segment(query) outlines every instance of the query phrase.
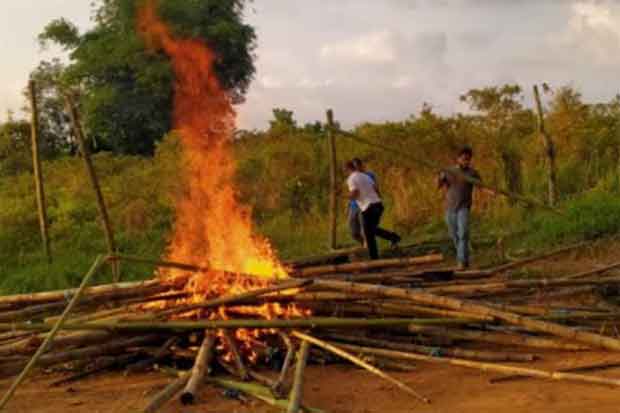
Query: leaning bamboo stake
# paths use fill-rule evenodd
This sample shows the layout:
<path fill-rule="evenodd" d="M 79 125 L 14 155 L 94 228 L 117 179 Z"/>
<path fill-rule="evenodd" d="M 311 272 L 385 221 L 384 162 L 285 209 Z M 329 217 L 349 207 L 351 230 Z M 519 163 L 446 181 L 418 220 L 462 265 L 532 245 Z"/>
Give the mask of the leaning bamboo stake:
<path fill-rule="evenodd" d="M 46 200 L 44 186 L 40 156 L 39 141 L 39 115 L 38 110 L 36 88 L 34 80 L 29 81 L 29 94 L 31 110 L 31 136 L 32 156 L 36 195 L 40 228 L 44 251 L 47 260 L 51 263 L 52 259 L 48 227 L 47 210 Z"/>
<path fill-rule="evenodd" d="M 53 341 L 56 335 L 63 326 L 65 321 L 79 300 L 87 285 L 93 276 L 97 273 L 101 266 L 105 261 L 104 257 L 100 255 L 95 260 L 91 268 L 84 277 L 80 286 L 64 311 L 61 317 L 51 330 L 37 351 L 11 386 L 0 402 L 0 410 L 2 410 L 13 395 L 17 388 L 28 375 L 42 355 L 46 351 Z"/>
<path fill-rule="evenodd" d="M 334 265 L 328 265 L 298 269 L 294 274 L 295 276 L 304 277 L 355 271 L 370 270 L 382 268 L 404 267 L 409 266 L 438 263 L 443 261 L 443 254 L 430 254 L 432 255 L 376 260 Z"/>
<path fill-rule="evenodd" d="M 324 341 L 300 332 L 298 331 L 292 331 L 294 336 L 333 353 L 349 361 L 386 380 L 392 383 L 409 394 L 426 403 L 430 403 L 430 400 L 422 396 L 410 387 L 404 383 L 383 372 L 382 371 L 347 352 L 335 346 Z"/>
<path fill-rule="evenodd" d="M 571 373 L 553 372 L 542 370 L 491 363 L 486 363 L 455 358 L 449 358 L 428 356 L 412 353 L 381 349 L 344 344 L 338 344 L 343 348 L 352 351 L 368 354 L 397 359 L 423 361 L 448 364 L 492 372 L 512 373 L 526 376 L 543 378 L 553 380 L 562 380 L 605 385 L 620 386 L 620 379 L 614 379 L 603 377 L 583 375 Z"/>
<path fill-rule="evenodd" d="M 415 302 L 484 315 L 491 316 L 508 323 L 521 326 L 533 331 L 542 332 L 587 344 L 611 350 L 620 351 L 620 340 L 588 332 L 575 330 L 558 324 L 529 318 L 512 313 L 499 310 L 473 302 L 449 297 L 445 297 L 418 291 L 406 289 L 337 281 L 322 281 L 315 281 L 316 286 L 352 293 L 362 292 L 367 293 L 372 293 L 380 297 L 391 297 L 411 300 Z"/>
<path fill-rule="evenodd" d="M 99 211 L 101 221 L 103 228 L 108 249 L 108 254 L 111 256 L 115 254 L 117 250 L 114 234 L 102 192 L 90 155 L 90 151 L 85 141 L 82 126 L 78 112 L 72 97 L 70 93 L 66 93 L 64 97 L 67 111 L 72 125 L 73 132 L 76 138 L 85 166 L 88 175 L 95 194 Z M 112 264 L 114 282 L 118 282 L 120 277 L 119 268 L 114 261 Z"/>
<path fill-rule="evenodd" d="M 303 396 L 304 375 L 310 348 L 310 344 L 307 340 L 302 340 L 297 356 L 297 362 L 292 390 L 289 399 L 289 404 L 287 409 L 287 413 L 299 413 L 300 408 Z"/>
<path fill-rule="evenodd" d="M 190 377 L 184 390 L 181 395 L 181 401 L 183 405 L 193 404 L 195 400 L 198 388 L 206 374 L 208 374 L 209 367 L 214 355 L 214 351 L 215 335 L 211 332 L 207 331 L 195 361 L 194 366 L 190 374 Z"/>

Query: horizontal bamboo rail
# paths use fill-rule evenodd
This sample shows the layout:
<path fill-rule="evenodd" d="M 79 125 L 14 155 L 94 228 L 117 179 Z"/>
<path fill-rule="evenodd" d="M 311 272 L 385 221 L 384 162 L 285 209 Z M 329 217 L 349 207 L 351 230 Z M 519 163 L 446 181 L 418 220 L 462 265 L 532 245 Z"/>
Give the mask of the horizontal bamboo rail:
<path fill-rule="evenodd" d="M 307 277 L 327 274 L 342 273 L 377 269 L 382 268 L 390 268 L 439 263 L 443 261 L 443 255 L 439 254 L 433 254 L 424 256 L 388 259 L 366 261 L 334 265 L 328 265 L 304 268 L 295 271 L 292 275 L 299 277 Z"/>

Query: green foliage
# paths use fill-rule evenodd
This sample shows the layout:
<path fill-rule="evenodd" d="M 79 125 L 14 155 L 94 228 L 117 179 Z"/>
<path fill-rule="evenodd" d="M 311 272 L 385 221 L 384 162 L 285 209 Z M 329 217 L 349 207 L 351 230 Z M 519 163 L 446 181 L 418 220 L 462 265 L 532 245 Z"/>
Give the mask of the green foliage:
<path fill-rule="evenodd" d="M 140 3 L 133 0 L 107 0 L 100 2 L 95 14 L 95 26 L 87 32 L 80 34 L 72 24 L 62 18 L 50 23 L 39 37 L 42 42 L 54 42 L 71 51 L 70 64 L 62 73 L 61 84 L 81 90 L 81 107 L 86 133 L 95 139 L 99 149 L 122 154 L 153 155 L 155 143 L 172 127 L 173 74 L 168 58 L 161 52 L 148 51 L 144 42 L 136 32 L 136 6 Z M 160 13 L 181 36 L 188 36 L 206 41 L 218 55 L 216 71 L 222 84 L 234 101 L 240 102 L 247 89 L 254 72 L 252 53 L 255 46 L 255 35 L 252 27 L 242 22 L 243 0 L 208 0 L 198 1 L 176 0 L 160 0 L 158 4 Z"/>
<path fill-rule="evenodd" d="M 32 165 L 30 147 L 30 123 L 26 121 L 13 119 L 10 112 L 7 121 L 0 124 L 0 177 L 12 175 L 32 170 Z"/>

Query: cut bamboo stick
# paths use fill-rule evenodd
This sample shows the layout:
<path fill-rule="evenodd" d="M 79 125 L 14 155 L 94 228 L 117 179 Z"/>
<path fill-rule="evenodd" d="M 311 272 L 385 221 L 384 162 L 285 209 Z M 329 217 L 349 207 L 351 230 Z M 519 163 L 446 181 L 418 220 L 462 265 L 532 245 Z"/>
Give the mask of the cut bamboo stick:
<path fill-rule="evenodd" d="M 295 349 L 291 339 L 287 334 L 281 332 L 277 333 L 285 345 L 287 350 L 283 364 L 278 378 L 272 387 L 272 393 L 278 397 L 285 393 L 284 389 L 286 381 L 287 376 L 291 365 L 295 356 Z"/>
<path fill-rule="evenodd" d="M 422 396 L 410 387 L 404 383 L 383 372 L 377 368 L 369 364 L 347 352 L 335 346 L 324 341 L 300 332 L 298 331 L 293 331 L 293 336 L 331 352 L 349 361 L 386 380 L 392 383 L 405 392 L 426 403 L 430 403 L 430 400 Z"/>
<path fill-rule="evenodd" d="M 494 317 L 507 323 L 522 326 L 529 330 L 542 332 L 594 346 L 611 350 L 620 351 L 620 340 L 588 332 L 575 330 L 558 324 L 528 318 L 512 313 L 494 309 L 487 306 L 468 301 L 445 297 L 418 291 L 374 285 L 336 281 L 319 280 L 315 281 L 316 285 L 350 293 L 356 293 L 360 292 L 373 293 L 381 297 L 391 297 L 411 300 L 415 302 Z"/>
<path fill-rule="evenodd" d="M 492 372 L 510 373 L 553 380 L 562 380 L 586 383 L 616 386 L 620 386 L 620 379 L 615 379 L 604 377 L 592 376 L 569 373 L 556 372 L 506 365 L 480 362 L 454 358 L 435 357 L 397 351 L 381 349 L 345 344 L 339 346 L 347 350 L 384 357 L 398 359 L 423 361 L 448 364 Z"/>
<path fill-rule="evenodd" d="M 287 409 L 287 413 L 299 413 L 303 396 L 304 374 L 309 354 L 310 344 L 308 341 L 302 340 L 299 351 L 297 355 L 297 361 L 292 391 L 289 398 L 289 404 Z"/>
<path fill-rule="evenodd" d="M 578 249 L 590 244 L 590 242 L 582 242 L 572 245 L 563 247 L 536 255 L 522 259 L 511 262 L 486 270 L 489 275 L 493 275 L 530 264 L 534 262 L 543 260 L 568 252 Z"/>
<path fill-rule="evenodd" d="M 295 276 L 304 277 L 347 272 L 356 271 L 370 270 L 382 268 L 389 268 L 438 263 L 443 261 L 443 255 L 439 254 L 433 254 L 424 256 L 399 258 L 378 260 L 367 261 L 336 265 L 329 265 L 304 268 L 295 271 Z"/>
<path fill-rule="evenodd" d="M 204 378 L 208 373 L 209 367 L 214 355 L 215 335 L 211 332 L 207 331 L 199 351 L 193 368 L 190 374 L 190 377 L 181 395 L 181 401 L 183 405 L 193 404 L 196 398 L 197 391 Z"/>

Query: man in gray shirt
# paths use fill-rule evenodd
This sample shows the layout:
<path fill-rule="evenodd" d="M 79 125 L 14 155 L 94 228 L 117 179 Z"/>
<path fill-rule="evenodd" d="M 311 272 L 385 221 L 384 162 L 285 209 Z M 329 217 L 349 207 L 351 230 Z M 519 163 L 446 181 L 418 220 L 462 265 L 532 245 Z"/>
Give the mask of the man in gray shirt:
<path fill-rule="evenodd" d="M 465 146 L 458 153 L 455 167 L 441 171 L 438 182 L 439 189 L 445 189 L 445 193 L 446 221 L 451 239 L 453 240 L 457 255 L 458 269 L 463 270 L 467 269 L 469 265 L 469 220 L 474 184 L 466 179 L 467 177 L 480 181 L 480 176 L 476 170 L 471 167 L 471 163 L 473 152 L 470 147 Z"/>

